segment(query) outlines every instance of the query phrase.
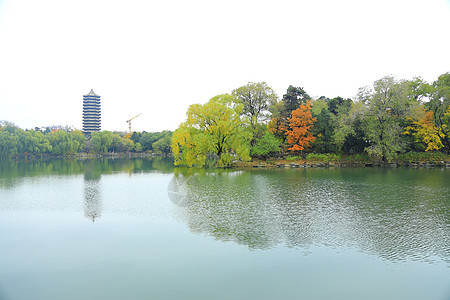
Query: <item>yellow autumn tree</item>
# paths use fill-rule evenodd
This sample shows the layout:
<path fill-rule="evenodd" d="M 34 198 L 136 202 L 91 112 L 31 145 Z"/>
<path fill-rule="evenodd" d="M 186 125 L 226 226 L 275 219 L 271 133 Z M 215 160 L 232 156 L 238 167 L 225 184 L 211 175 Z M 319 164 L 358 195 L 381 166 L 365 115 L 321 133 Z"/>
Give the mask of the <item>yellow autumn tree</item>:
<path fill-rule="evenodd" d="M 438 150 L 443 147 L 441 139 L 445 137 L 445 135 L 433 122 L 433 111 L 425 111 L 424 107 L 420 106 L 419 110 L 416 114 L 415 118 L 413 117 L 407 117 L 406 119 L 411 122 L 411 125 L 407 126 L 403 134 L 407 135 L 411 135 L 415 137 L 415 142 L 424 143 L 426 147 L 425 151 L 434 150 Z"/>
<path fill-rule="evenodd" d="M 188 108 L 187 119 L 174 133 L 172 139 L 172 149 L 175 161 L 175 165 L 186 165 L 191 167 L 195 165 L 201 166 L 205 165 L 208 155 L 212 155 L 218 157 L 217 166 L 226 166 L 231 164 L 234 159 L 240 159 L 245 161 L 250 160 L 249 152 L 250 148 L 251 133 L 245 129 L 240 117 L 242 110 L 242 105 L 236 105 L 233 97 L 228 94 L 224 94 L 212 98 L 205 105 L 193 104 Z"/>
<path fill-rule="evenodd" d="M 288 143 L 292 146 L 287 150 L 294 151 L 301 151 L 309 147 L 312 142 L 316 139 L 313 135 L 311 131 L 313 124 L 316 120 L 312 115 L 311 110 L 311 102 L 307 100 L 307 103 L 302 105 L 291 113 L 291 118 L 288 119 L 288 129 L 286 130 L 286 134 L 288 138 Z"/>

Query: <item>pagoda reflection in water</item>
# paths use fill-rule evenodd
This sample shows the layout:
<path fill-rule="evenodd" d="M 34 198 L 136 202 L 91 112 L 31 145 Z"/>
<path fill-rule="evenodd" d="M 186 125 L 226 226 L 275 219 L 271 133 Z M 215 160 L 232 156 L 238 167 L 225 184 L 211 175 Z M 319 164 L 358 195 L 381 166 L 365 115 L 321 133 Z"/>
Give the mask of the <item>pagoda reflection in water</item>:
<path fill-rule="evenodd" d="M 86 218 L 90 219 L 95 223 L 95 219 L 100 217 L 102 212 L 102 206 L 101 183 L 101 172 L 96 172 L 95 165 L 88 162 L 85 166 L 84 183 L 84 213 Z"/>

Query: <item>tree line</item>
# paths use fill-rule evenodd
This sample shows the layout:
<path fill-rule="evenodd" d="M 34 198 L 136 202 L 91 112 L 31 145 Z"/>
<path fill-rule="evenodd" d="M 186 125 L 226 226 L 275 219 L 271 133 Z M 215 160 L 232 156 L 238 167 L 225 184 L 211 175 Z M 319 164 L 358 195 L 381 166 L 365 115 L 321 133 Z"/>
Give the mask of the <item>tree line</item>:
<path fill-rule="evenodd" d="M 226 94 L 215 96 L 204 105 L 194 104 L 188 108 L 186 119 L 173 134 L 171 143 L 176 165 L 204 165 L 211 161 L 217 166 L 227 166 L 237 159 L 247 161 L 253 157 L 264 158 L 289 154 L 304 156 L 309 153 L 326 153 L 344 155 L 365 155 L 385 162 L 389 162 L 406 153 L 440 152 L 448 155 L 450 150 L 450 73 L 444 73 L 431 84 L 418 77 L 411 80 L 399 80 L 391 76 L 387 76 L 375 81 L 373 85 L 360 88 L 355 99 L 336 97 L 331 99 L 324 96 L 314 99 L 301 87 L 289 86 L 280 100 L 273 89 L 264 82 L 256 83 L 251 82 Z"/>
<path fill-rule="evenodd" d="M 123 152 L 151 152 L 163 154 L 170 153 L 170 149 L 172 132 L 167 131 L 152 133 L 148 132 L 136 133 L 125 133 L 105 131 L 92 133 L 89 139 L 80 131 L 69 128 L 60 128 L 52 130 L 48 129 L 41 130 L 38 128 L 31 130 L 24 130 L 7 121 L 2 121 L 0 124 L 0 158 L 39 156 L 65 156 L 76 155 L 82 153 L 93 154 Z"/>
<path fill-rule="evenodd" d="M 81 131 L 68 128 L 23 130 L 8 121 L 0 121 L 0 158 L 36 156 L 65 156 L 83 153 L 152 152 L 168 154 L 172 152 L 176 165 L 201 166 L 211 162 L 217 166 L 227 166 L 236 160 L 249 161 L 252 157 L 266 159 L 272 156 L 299 156 L 327 154 L 338 155 L 364 155 L 387 162 L 408 154 L 434 152 L 450 154 L 450 73 L 445 73 L 432 83 L 428 83 L 419 77 L 409 80 L 399 80 L 389 75 L 375 81 L 372 86 L 361 87 L 355 99 L 336 97 L 331 99 L 324 96 L 314 99 L 301 87 L 289 86 L 281 99 L 266 82 L 249 83 L 226 94 L 215 96 L 204 105 L 194 104 L 189 106 L 186 119 L 175 132 L 167 131 L 154 133 L 142 132 L 125 133 L 105 131 L 93 133 L 88 140 Z"/>

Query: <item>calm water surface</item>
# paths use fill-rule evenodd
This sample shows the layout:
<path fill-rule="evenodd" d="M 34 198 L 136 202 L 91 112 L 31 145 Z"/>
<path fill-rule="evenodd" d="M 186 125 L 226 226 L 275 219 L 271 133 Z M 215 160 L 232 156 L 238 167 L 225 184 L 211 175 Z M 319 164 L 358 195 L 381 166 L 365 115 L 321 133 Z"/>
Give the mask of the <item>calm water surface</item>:
<path fill-rule="evenodd" d="M 113 160 L 25 162 L 0 164 L 0 299 L 357 299 L 450 299 L 450 170 L 432 169 L 346 169 L 202 170 L 174 169 L 169 162 L 159 159 L 142 160 Z"/>

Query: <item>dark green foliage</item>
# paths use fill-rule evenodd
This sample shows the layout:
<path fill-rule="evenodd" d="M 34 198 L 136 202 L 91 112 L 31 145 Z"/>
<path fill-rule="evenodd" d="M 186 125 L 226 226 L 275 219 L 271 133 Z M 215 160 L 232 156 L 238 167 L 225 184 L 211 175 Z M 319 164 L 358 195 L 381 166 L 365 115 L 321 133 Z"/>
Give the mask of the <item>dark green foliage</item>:
<path fill-rule="evenodd" d="M 142 133 L 137 132 L 133 132 L 133 133 L 130 139 L 135 143 L 140 143 L 140 140 L 142 136 Z"/>
<path fill-rule="evenodd" d="M 329 111 L 335 115 L 337 115 L 337 109 L 341 104 L 342 106 L 343 98 L 339 97 L 337 97 L 329 100 L 328 99 L 328 103 Z"/>
<path fill-rule="evenodd" d="M 161 154 L 166 154 L 166 155 L 171 153 L 171 146 L 172 136 L 172 132 L 165 132 L 165 135 L 161 138 L 152 144 L 152 147 L 155 152 Z"/>
<path fill-rule="evenodd" d="M 313 115 L 316 119 L 313 125 L 312 132 L 316 139 L 312 144 L 312 150 L 316 152 L 324 153 L 333 152 L 337 149 L 333 142 L 334 126 L 333 122 L 332 117 L 329 111 L 323 108 L 319 115 Z"/>
<path fill-rule="evenodd" d="M 344 99 L 341 97 L 335 97 L 337 98 L 329 99 L 327 101 L 330 113 L 335 114 L 333 115 L 338 115 L 339 111 L 341 111 L 344 109 L 347 111 L 349 111 L 353 102 L 351 99 Z"/>
<path fill-rule="evenodd" d="M 369 146 L 369 144 L 365 137 L 365 133 L 363 129 L 362 119 L 356 119 L 352 125 L 353 131 L 346 136 L 343 144 L 341 148 L 341 152 L 348 154 L 360 154 L 364 153 L 364 149 Z"/>
<path fill-rule="evenodd" d="M 147 133 L 148 132 L 142 133 L 139 143 L 140 142 L 143 151 L 150 151 L 154 150 L 153 148 L 153 144 L 168 135 L 172 135 L 172 131 L 161 131 L 163 132 Z"/>
<path fill-rule="evenodd" d="M 307 101 L 311 99 L 311 97 L 305 92 L 303 88 L 299 87 L 294 87 L 290 85 L 287 90 L 286 94 L 284 94 L 282 100 L 283 106 L 282 110 L 282 115 L 286 117 L 290 115 L 292 111 L 293 111 L 300 107 L 301 104 L 305 104 Z"/>

